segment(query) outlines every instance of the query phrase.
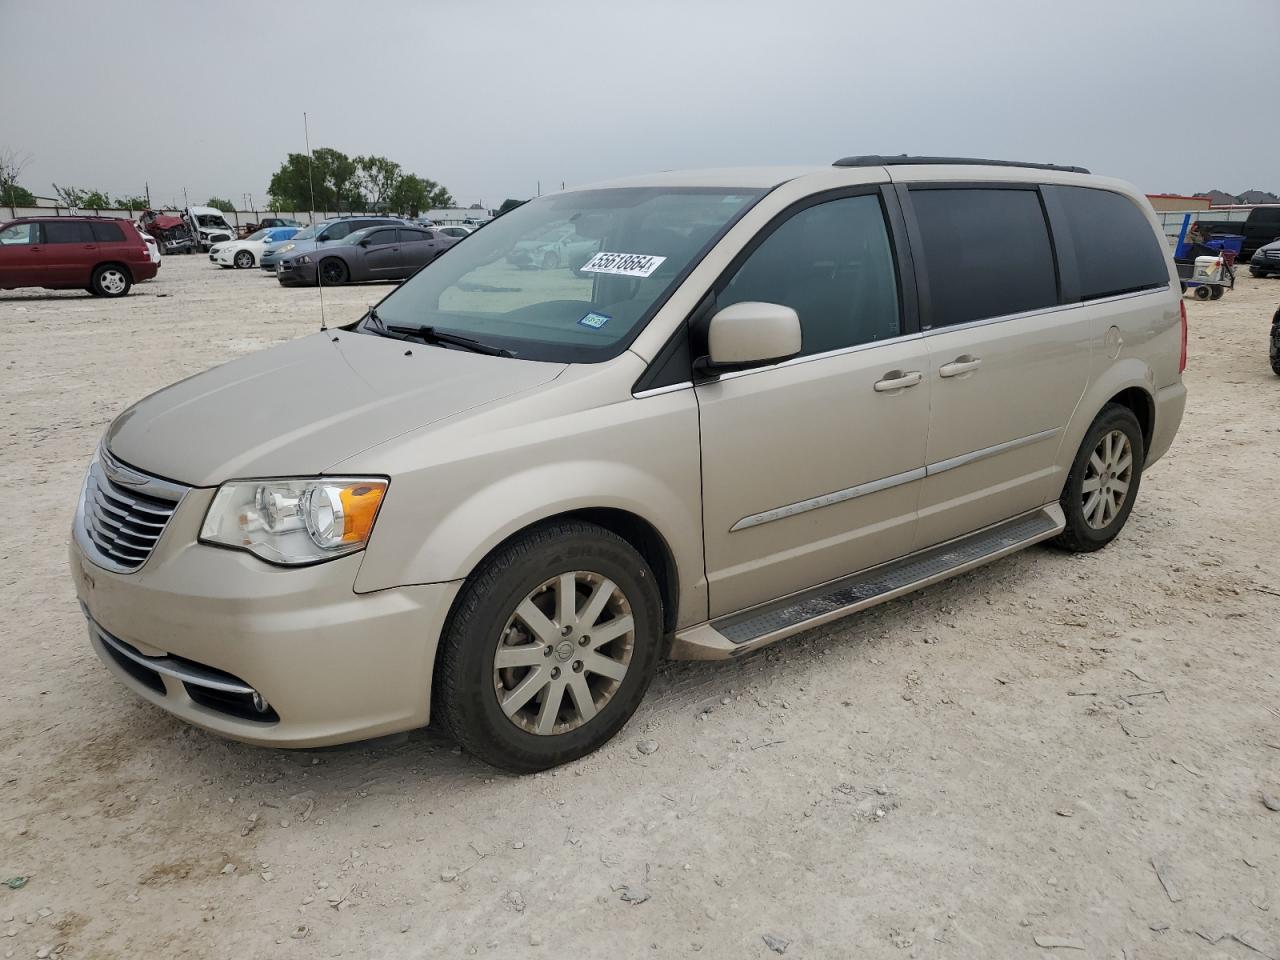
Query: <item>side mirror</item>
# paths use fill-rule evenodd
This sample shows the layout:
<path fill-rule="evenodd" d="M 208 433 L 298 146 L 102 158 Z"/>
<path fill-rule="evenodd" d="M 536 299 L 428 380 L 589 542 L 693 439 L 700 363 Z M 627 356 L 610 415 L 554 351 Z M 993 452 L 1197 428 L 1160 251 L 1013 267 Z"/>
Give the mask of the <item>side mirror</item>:
<path fill-rule="evenodd" d="M 359 246 L 364 247 L 370 247 L 370 241 L 367 237 L 358 242 Z"/>
<path fill-rule="evenodd" d="M 711 374 L 789 358 L 799 353 L 802 348 L 802 333 L 799 317 L 794 309 L 780 304 L 748 301 L 730 305 L 717 312 L 711 319 L 708 330 L 709 356 L 700 358 L 696 366 L 700 373 Z"/>

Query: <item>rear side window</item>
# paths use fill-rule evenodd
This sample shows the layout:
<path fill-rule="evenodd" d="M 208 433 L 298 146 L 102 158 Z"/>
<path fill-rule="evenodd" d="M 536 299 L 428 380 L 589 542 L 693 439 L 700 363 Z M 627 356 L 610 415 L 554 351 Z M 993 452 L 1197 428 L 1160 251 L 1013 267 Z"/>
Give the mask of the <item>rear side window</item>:
<path fill-rule="evenodd" d="M 116 224 L 97 222 L 92 222 L 91 227 L 94 239 L 98 242 L 105 243 L 119 243 L 125 241 L 125 236 L 120 226 Z"/>
<path fill-rule="evenodd" d="M 1058 304 L 1056 268 L 1045 217 L 1037 190 L 1004 188 L 954 189 L 912 189 L 910 196 L 923 243 L 931 309 L 928 326 L 936 328 L 1045 308 Z"/>
<path fill-rule="evenodd" d="M 1141 210 L 1125 196 L 1108 191 L 1083 187 L 1055 187 L 1065 213 L 1077 266 L 1081 300 L 1087 300 L 1168 285 L 1170 281 L 1161 243 Z"/>
<path fill-rule="evenodd" d="M 432 239 L 432 235 L 426 231 L 408 229 L 400 228 L 399 235 L 401 242 L 420 242 Z"/>
<path fill-rule="evenodd" d="M 886 225 L 878 196 L 864 195 L 823 202 L 800 210 L 770 233 L 748 257 L 716 299 L 717 309 L 743 301 L 760 301 L 788 305 L 797 311 L 802 329 L 802 355 L 820 353 L 898 336 L 901 331 L 896 272 Z"/>
<path fill-rule="evenodd" d="M 65 243 L 95 243 L 91 225 L 85 221 L 45 221 L 43 225 L 45 242 L 50 244 Z"/>

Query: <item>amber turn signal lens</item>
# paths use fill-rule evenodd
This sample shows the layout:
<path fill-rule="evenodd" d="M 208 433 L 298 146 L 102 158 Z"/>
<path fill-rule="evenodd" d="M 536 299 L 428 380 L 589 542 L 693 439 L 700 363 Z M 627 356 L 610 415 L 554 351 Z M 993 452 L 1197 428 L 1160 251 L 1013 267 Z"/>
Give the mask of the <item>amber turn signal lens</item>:
<path fill-rule="evenodd" d="M 342 488 L 339 493 L 343 515 L 344 527 L 342 539 L 344 543 L 362 542 L 367 540 L 386 490 L 386 483 L 359 482 Z"/>

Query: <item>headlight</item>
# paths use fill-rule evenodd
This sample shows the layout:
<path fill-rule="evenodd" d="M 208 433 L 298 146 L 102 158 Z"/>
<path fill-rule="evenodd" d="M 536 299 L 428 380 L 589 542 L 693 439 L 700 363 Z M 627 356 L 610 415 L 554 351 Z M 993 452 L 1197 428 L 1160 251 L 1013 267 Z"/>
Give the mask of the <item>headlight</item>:
<path fill-rule="evenodd" d="M 291 565 L 315 563 L 364 549 L 388 485 L 384 478 L 331 478 L 287 479 L 232 481 L 219 487 L 202 525 L 200 541 L 246 550 L 269 562 Z"/>
<path fill-rule="evenodd" d="M 296 248 L 296 244 L 292 243 L 288 243 L 279 249 L 281 253 L 285 253 L 292 250 Z"/>
<path fill-rule="evenodd" d="M 304 254 L 295 259 L 295 263 L 300 264 L 306 264 L 312 262 L 312 258 L 308 255 Z"/>

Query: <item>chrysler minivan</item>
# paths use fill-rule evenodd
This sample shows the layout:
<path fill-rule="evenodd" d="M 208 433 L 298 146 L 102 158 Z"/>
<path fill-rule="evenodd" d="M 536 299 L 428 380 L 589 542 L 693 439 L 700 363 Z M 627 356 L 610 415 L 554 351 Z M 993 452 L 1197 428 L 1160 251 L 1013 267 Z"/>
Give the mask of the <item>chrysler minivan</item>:
<path fill-rule="evenodd" d="M 1073 552 L 1103 548 L 1126 524 L 1144 469 L 1168 451 L 1183 415 L 1186 324 L 1176 272 L 1147 200 L 1131 186 L 1072 167 L 942 158 L 851 157 L 821 169 L 737 169 L 660 175 L 563 192 L 529 201 L 444 253 L 354 321 L 228 363 L 146 397 L 113 420 L 92 460 L 74 520 L 70 565 L 94 650 L 125 687 L 195 725 L 255 744 L 311 747 L 442 723 L 472 754 L 513 771 L 534 771 L 579 757 L 617 734 L 641 701 L 660 657 L 729 659 L 1046 540 Z M 510 261 L 522 240 L 570 227 L 593 245 L 583 262 L 528 271 Z"/>

